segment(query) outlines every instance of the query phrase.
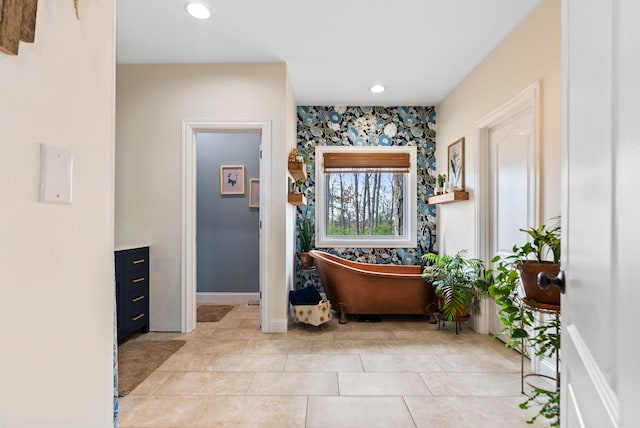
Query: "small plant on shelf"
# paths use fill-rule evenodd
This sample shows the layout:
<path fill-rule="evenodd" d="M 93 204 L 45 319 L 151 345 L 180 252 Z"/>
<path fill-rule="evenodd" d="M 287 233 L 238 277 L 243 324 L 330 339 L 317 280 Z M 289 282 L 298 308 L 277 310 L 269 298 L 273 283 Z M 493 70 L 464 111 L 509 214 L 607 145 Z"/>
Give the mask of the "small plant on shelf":
<path fill-rule="evenodd" d="M 306 180 L 300 179 L 296 179 L 293 184 L 293 193 L 302 193 L 302 189 L 304 185 L 305 181 Z"/>
<path fill-rule="evenodd" d="M 437 183 L 437 184 L 434 190 L 434 195 L 439 195 L 444 193 L 445 189 L 444 189 L 446 178 L 446 174 L 439 174 L 436 179 Z"/>

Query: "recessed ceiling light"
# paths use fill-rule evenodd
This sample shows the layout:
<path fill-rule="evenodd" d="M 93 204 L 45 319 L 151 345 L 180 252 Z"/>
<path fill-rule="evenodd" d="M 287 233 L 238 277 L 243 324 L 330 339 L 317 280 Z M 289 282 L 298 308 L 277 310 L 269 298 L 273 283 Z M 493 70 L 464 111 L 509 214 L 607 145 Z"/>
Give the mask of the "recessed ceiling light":
<path fill-rule="evenodd" d="M 185 8 L 188 14 L 195 18 L 204 20 L 210 18 L 211 14 L 210 10 L 204 5 L 200 3 L 191 2 L 186 4 Z"/>
<path fill-rule="evenodd" d="M 375 84 L 377 85 L 374 85 L 369 88 L 370 92 L 375 93 L 381 93 L 385 91 L 385 86 L 379 84 Z"/>

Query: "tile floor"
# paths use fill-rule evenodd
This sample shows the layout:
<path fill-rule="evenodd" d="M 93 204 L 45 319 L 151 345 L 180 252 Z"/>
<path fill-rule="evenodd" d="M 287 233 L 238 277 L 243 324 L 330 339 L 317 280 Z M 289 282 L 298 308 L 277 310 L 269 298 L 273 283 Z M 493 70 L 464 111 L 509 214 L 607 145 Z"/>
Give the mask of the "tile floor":
<path fill-rule="evenodd" d="M 353 319 L 344 326 L 333 320 L 321 328 L 292 324 L 287 334 L 264 334 L 259 331 L 259 310 L 257 306 L 237 305 L 222 321 L 214 323 L 198 323 L 197 329 L 190 334 L 154 333 L 139 336 L 133 340 L 164 339 L 187 339 L 186 344 L 126 397 L 120 398 L 120 424 L 121 428 L 142 427 L 275 427 L 279 428 L 312 427 L 475 427 L 506 428 L 532 426 L 524 422 L 536 413 L 519 409 L 518 404 L 525 400 L 520 393 L 520 356 L 489 336 L 477 334 L 465 327 L 457 337 L 452 324 L 439 331 L 425 320 L 409 317 L 389 317 L 378 323 L 360 323 Z M 541 416 L 533 427 L 547 427 L 548 423 Z"/>

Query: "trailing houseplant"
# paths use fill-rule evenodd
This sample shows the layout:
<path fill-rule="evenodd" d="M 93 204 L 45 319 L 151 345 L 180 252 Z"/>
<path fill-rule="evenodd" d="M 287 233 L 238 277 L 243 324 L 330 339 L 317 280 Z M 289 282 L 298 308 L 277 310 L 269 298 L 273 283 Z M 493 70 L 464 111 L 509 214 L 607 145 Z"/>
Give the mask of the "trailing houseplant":
<path fill-rule="evenodd" d="M 535 314 L 531 306 L 522 304 L 522 294 L 520 286 L 520 277 L 516 259 L 508 257 L 504 258 L 497 256 L 492 260 L 495 268 L 487 272 L 487 277 L 490 284 L 488 291 L 490 296 L 494 297 L 496 304 L 500 307 L 499 316 L 505 327 L 494 336 L 504 336 L 506 346 L 524 353 L 530 348 L 539 358 L 545 356 L 551 358 L 560 351 L 560 316 L 553 316 L 544 324 L 537 324 Z M 541 415 L 550 420 L 551 426 L 559 426 L 560 398 L 560 389 L 550 390 L 534 387 L 532 392 L 528 394 L 527 399 L 519 405 L 523 409 L 527 409 L 535 405 L 539 405 L 538 414 L 527 422 L 532 423 Z"/>
<path fill-rule="evenodd" d="M 433 285 L 436 294 L 440 300 L 440 314 L 444 320 L 450 321 L 468 316 L 470 311 L 478 312 L 480 299 L 487 295 L 488 285 L 485 276 L 485 266 L 481 260 L 474 258 L 465 258 L 465 249 L 453 255 L 440 255 L 433 253 L 426 253 L 423 257 L 427 263 L 423 272 L 423 277 Z"/>
<path fill-rule="evenodd" d="M 495 336 L 505 336 L 506 344 L 510 348 L 524 351 L 521 347 L 523 343 L 530 346 L 538 356 L 552 357 L 560 347 L 560 337 L 555 332 L 555 324 L 536 325 L 535 316 L 532 306 L 522 304 L 522 294 L 520 287 L 520 278 L 518 270 L 512 259 L 496 256 L 491 260 L 495 267 L 487 272 L 487 276 L 489 284 L 488 291 L 489 295 L 495 298 L 495 303 L 500 307 L 499 316 L 504 328 Z"/>
<path fill-rule="evenodd" d="M 547 227 L 543 225 L 537 228 L 522 229 L 532 240 L 522 245 L 513 247 L 513 254 L 503 257 L 497 256 L 491 261 L 494 268 L 486 273 L 490 283 L 489 293 L 500 308 L 499 316 L 505 328 L 494 336 L 505 336 L 506 346 L 524 353 L 529 349 L 539 357 L 554 357 L 560 350 L 560 316 L 551 316 L 546 323 L 540 324 L 536 322 L 535 306 L 544 307 L 541 303 L 560 309 L 558 304 L 554 304 L 548 296 L 537 294 L 537 272 L 543 272 L 556 276 L 559 270 L 560 244 L 560 226 Z M 538 414 L 528 422 L 533 423 L 540 414 L 551 421 L 551 426 L 559 426 L 560 396 L 559 389 L 550 391 L 539 388 L 534 388 L 520 407 L 526 409 L 534 405 L 540 405 Z M 524 283 L 527 276 L 532 276 L 530 287 L 534 290 L 527 290 Z M 553 256 L 553 261 L 545 262 L 544 257 Z M 522 304 L 525 299 L 527 304 Z"/>
<path fill-rule="evenodd" d="M 314 238 L 315 234 L 313 221 L 306 211 L 304 218 L 298 223 L 297 231 L 298 235 L 299 249 L 298 255 L 300 259 L 302 269 L 309 269 L 313 267 L 315 263 L 314 259 L 308 254 L 314 247 Z"/>

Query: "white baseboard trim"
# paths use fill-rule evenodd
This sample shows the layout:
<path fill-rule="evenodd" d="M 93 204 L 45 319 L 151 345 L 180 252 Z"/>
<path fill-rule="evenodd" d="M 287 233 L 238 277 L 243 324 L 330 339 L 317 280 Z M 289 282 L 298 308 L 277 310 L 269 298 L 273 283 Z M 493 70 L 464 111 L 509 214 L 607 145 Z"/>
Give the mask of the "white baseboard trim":
<path fill-rule="evenodd" d="M 549 376 L 553 378 L 556 376 L 555 360 L 549 360 L 549 359 L 545 357 L 540 359 L 540 373 Z"/>
<path fill-rule="evenodd" d="M 259 299 L 259 292 L 196 292 L 196 303 L 209 303 L 232 304 L 240 304 L 247 303 L 250 301 Z"/>
<path fill-rule="evenodd" d="M 489 298 L 484 298 L 480 303 L 480 312 L 477 314 L 473 314 L 472 319 L 473 323 L 471 328 L 476 332 L 480 334 L 489 334 L 489 304 L 493 302 L 493 300 Z"/>
<path fill-rule="evenodd" d="M 281 319 L 279 320 L 272 320 L 267 331 L 263 330 L 263 332 L 268 333 L 287 333 L 288 327 L 288 319 Z"/>

